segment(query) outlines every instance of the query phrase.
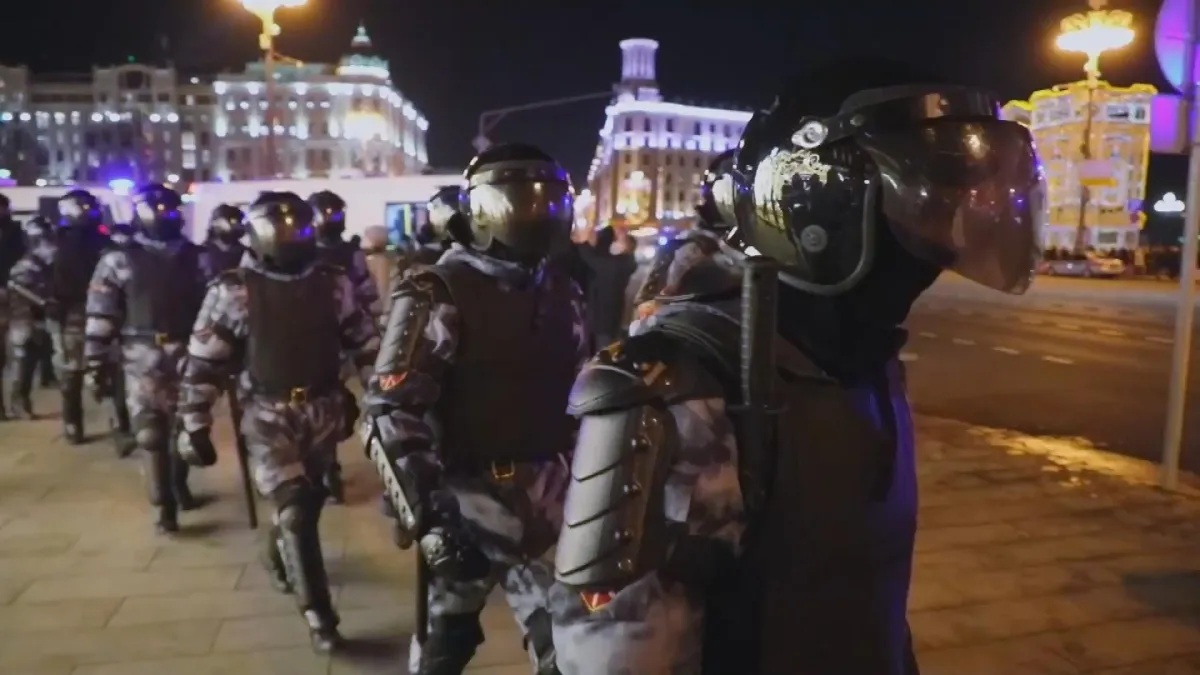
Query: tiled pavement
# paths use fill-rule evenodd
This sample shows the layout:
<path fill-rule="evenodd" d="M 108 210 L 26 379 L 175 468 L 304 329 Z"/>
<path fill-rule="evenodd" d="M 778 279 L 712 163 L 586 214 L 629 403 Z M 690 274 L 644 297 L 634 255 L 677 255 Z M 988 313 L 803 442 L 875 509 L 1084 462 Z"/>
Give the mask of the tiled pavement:
<path fill-rule="evenodd" d="M 232 454 L 193 483 L 218 499 L 202 512 L 184 515 L 187 534 L 166 543 L 152 536 L 133 461 L 116 461 L 106 441 L 74 449 L 57 440 L 57 421 L 0 424 L 0 675 L 279 675 L 404 673 L 404 648 L 413 612 L 412 558 L 392 548 L 383 521 L 374 508 L 372 473 L 352 447 L 343 447 L 353 505 L 328 509 L 323 526 L 345 634 L 356 642 L 351 653 L 331 660 L 314 656 L 288 598 L 271 593 L 254 557 L 253 534 L 246 528 Z M 1073 442 L 1041 440 L 939 420 L 922 419 L 922 525 L 911 609 L 924 675 L 1056 674 L 1161 675 L 1200 673 L 1200 490 L 1168 495 L 1152 488 L 1153 469 L 1134 461 L 1096 453 Z M 528 673 L 515 626 L 498 601 L 485 621 L 489 636 L 470 672 L 481 675 Z M 219 440 L 230 446 L 227 419 L 218 420 Z"/>

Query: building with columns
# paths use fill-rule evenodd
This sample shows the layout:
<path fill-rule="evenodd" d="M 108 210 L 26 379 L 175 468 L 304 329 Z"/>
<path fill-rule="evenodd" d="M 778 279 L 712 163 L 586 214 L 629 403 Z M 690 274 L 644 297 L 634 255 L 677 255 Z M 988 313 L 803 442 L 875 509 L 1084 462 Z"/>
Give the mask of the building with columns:
<path fill-rule="evenodd" d="M 621 41 L 622 75 L 607 111 L 587 180 L 586 211 L 579 216 L 588 226 L 607 225 L 629 229 L 641 237 L 657 234 L 660 229 L 685 229 L 693 224 L 701 177 L 711 161 L 720 153 L 736 146 L 752 113 L 745 110 L 705 106 L 664 100 L 656 78 L 656 40 L 636 38 Z"/>
<path fill-rule="evenodd" d="M 105 185 L 117 181 L 178 183 L 280 178 L 322 178 L 420 174 L 429 165 L 425 142 L 428 120 L 391 83 L 388 62 L 373 54 L 367 32 L 360 26 L 349 53 L 337 64 L 304 64 L 290 60 L 274 66 L 275 137 L 268 141 L 265 122 L 268 103 L 264 63 L 251 63 L 241 72 L 217 77 L 185 75 L 168 66 L 127 63 L 78 75 L 36 76 L 25 66 L 0 66 L 0 183 L 34 186 Z M 268 148 L 274 145 L 276 162 L 269 162 Z"/>
<path fill-rule="evenodd" d="M 428 164 L 426 145 L 427 119 L 392 85 L 388 62 L 372 54 L 371 41 L 361 25 L 351 45 L 352 51 L 336 65 L 288 62 L 274 65 L 273 94 L 275 127 L 272 139 L 267 126 L 268 104 L 264 63 L 249 64 L 242 73 L 222 75 L 213 85 L 217 98 L 214 127 L 217 143 L 214 174 L 224 181 L 272 178 L 333 178 L 390 176 L 420 173 Z M 276 158 L 271 162 L 271 147 Z"/>

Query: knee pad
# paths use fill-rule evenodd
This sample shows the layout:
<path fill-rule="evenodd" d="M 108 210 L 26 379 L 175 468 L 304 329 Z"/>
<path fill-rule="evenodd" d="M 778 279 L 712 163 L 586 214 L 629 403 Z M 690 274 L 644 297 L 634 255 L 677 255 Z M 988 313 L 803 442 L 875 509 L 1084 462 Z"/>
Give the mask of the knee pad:
<path fill-rule="evenodd" d="M 305 526 L 311 521 L 315 521 L 314 506 L 319 504 L 322 500 L 320 493 L 305 479 L 299 478 L 286 481 L 274 490 L 271 494 L 271 498 L 275 506 L 277 515 L 277 523 L 280 527 L 294 532 Z"/>

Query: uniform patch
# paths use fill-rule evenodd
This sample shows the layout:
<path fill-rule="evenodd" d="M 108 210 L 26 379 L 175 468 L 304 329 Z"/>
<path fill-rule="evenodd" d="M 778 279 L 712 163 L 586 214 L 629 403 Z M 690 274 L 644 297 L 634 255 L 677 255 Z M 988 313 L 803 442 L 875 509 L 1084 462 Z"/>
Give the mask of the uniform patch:
<path fill-rule="evenodd" d="M 580 596 L 584 604 L 590 612 L 595 612 L 605 607 L 611 602 L 615 595 L 613 592 L 581 592 Z"/>
<path fill-rule="evenodd" d="M 401 373 L 392 373 L 379 376 L 379 386 L 382 391 L 390 391 L 400 386 L 407 379 L 407 372 Z"/>

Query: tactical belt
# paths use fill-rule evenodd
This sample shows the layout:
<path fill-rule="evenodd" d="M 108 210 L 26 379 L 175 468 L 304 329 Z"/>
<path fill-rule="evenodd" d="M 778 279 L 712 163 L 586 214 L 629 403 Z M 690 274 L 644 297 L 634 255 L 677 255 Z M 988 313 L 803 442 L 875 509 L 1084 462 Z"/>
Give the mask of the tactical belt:
<path fill-rule="evenodd" d="M 278 388 L 265 386 L 260 383 L 252 382 L 249 391 L 251 396 L 280 400 L 296 405 L 306 404 L 310 400 L 325 397 L 339 391 L 341 387 L 341 383 L 314 385 L 303 387 Z"/>

